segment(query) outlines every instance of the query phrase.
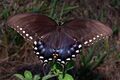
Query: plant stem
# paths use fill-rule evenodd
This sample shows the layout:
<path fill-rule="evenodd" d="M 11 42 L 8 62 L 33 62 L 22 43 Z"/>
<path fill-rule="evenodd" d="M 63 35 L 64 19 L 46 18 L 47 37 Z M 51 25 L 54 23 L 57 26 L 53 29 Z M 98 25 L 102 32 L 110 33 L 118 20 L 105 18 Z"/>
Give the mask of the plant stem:
<path fill-rule="evenodd" d="M 62 7 L 59 20 L 61 20 L 63 15 L 65 4 L 65 2 L 64 2 Z"/>
<path fill-rule="evenodd" d="M 58 0 L 51 0 L 51 9 L 52 7 L 50 14 L 50 16 L 48 17 L 54 18 L 54 15 L 57 3 Z M 52 2 L 53 2 L 53 3 L 52 4 Z"/>

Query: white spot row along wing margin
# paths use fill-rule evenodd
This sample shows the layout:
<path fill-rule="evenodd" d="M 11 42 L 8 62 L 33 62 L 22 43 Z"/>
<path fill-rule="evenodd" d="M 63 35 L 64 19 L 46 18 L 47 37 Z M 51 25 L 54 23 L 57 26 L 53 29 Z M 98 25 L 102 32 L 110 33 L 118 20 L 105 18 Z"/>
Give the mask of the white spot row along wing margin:
<path fill-rule="evenodd" d="M 34 42 L 34 41 L 36 38 L 34 37 L 40 38 L 36 35 L 38 34 L 36 34 L 31 31 L 32 34 L 31 36 L 30 33 L 29 35 L 28 30 L 27 31 L 23 29 L 25 28 L 21 28 L 20 26 L 13 27 L 11 26 L 14 30 L 18 32 L 24 39 Z M 33 35 L 34 33 L 34 36 L 32 36 Z M 29 32 L 30 32 L 30 31 L 29 30 Z"/>
<path fill-rule="evenodd" d="M 101 35 L 97 35 L 90 39 L 83 42 L 83 44 L 88 46 L 95 43 L 96 42 L 102 39 L 107 38 L 109 37 L 107 36 L 103 36 L 103 34 L 99 34 Z"/>

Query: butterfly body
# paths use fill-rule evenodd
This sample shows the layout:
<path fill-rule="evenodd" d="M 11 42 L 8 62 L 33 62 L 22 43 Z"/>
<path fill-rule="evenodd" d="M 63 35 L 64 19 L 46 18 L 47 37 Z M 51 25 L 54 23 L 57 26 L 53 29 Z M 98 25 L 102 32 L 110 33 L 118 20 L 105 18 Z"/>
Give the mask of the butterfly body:
<path fill-rule="evenodd" d="M 46 16 L 34 13 L 25 13 L 23 14 L 19 14 L 9 18 L 8 21 L 8 25 L 12 27 L 14 29 L 22 36 L 27 40 L 31 41 L 33 44 L 34 53 L 44 62 L 52 61 L 53 60 L 63 63 L 63 64 L 68 61 L 75 57 L 81 51 L 82 47 L 87 46 L 89 46 L 102 39 L 111 35 L 112 31 L 110 28 L 103 24 L 98 21 L 92 20 L 86 20 L 74 19 L 68 22 L 61 25 L 58 25 L 55 21 L 50 18 Z"/>

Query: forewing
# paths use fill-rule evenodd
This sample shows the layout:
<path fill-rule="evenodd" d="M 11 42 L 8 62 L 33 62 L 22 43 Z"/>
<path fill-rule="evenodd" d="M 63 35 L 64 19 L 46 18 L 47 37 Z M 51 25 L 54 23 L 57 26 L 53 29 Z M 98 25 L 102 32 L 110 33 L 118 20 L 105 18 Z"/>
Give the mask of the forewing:
<path fill-rule="evenodd" d="M 46 35 L 55 30 L 57 25 L 55 21 L 54 21 L 48 17 L 47 16 L 34 13 L 23 13 L 25 14 L 20 14 L 13 16 L 8 19 L 7 24 L 14 29 L 22 36 L 26 39 L 31 41 L 35 41 L 33 40 L 43 37 L 43 35 Z"/>
<path fill-rule="evenodd" d="M 64 28 L 66 33 L 72 37 L 74 39 L 75 39 L 81 43 L 85 46 L 88 46 L 92 44 L 97 41 L 109 36 L 112 34 L 112 30 L 107 26 L 100 22 L 95 20 L 84 20 L 77 19 L 73 20 L 63 25 L 66 26 Z"/>

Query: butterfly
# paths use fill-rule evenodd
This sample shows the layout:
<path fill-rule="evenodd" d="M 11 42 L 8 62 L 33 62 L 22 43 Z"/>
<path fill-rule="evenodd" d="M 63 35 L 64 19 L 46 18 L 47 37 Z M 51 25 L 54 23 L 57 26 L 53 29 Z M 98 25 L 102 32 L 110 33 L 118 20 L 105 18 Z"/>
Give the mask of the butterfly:
<path fill-rule="evenodd" d="M 80 53 L 82 48 L 86 46 L 89 46 L 100 40 L 110 36 L 112 34 L 112 30 L 107 26 L 100 22 L 96 20 L 86 19 L 75 19 L 68 21 L 61 25 L 57 24 L 54 20 L 44 15 L 39 14 L 35 13 L 25 13 L 21 14 L 18 14 L 9 18 L 7 22 L 8 26 L 9 26 L 19 33 L 25 40 L 29 40 L 32 44 L 33 42 L 33 50 L 37 57 L 45 63 L 49 62 L 54 60 L 63 64 L 65 64 L 65 63 L 73 58 L 75 58 L 78 53 Z"/>

